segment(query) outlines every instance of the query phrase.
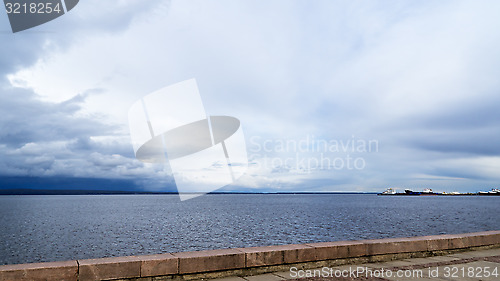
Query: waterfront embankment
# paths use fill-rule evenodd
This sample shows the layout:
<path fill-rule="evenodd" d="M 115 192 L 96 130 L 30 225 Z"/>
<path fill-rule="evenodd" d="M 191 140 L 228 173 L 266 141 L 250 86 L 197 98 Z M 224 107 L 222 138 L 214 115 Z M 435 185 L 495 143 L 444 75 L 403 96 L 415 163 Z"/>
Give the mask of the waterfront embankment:
<path fill-rule="evenodd" d="M 112 280 L 116 279 L 125 280 L 160 280 L 167 279 L 190 280 L 204 278 L 217 278 L 229 276 L 245 276 L 287 270 L 291 268 L 302 269 L 337 266 L 348 264 L 358 264 L 370 262 L 379 262 L 410 258 L 436 256 L 465 251 L 476 250 L 481 250 L 500 247 L 500 231 L 488 231 L 472 233 L 440 235 L 370 240 L 324 242 L 316 243 L 259 247 L 226 249 L 190 252 L 170 253 L 142 256 L 134 256 L 41 263 L 10 265 L 0 266 L 0 280 Z"/>

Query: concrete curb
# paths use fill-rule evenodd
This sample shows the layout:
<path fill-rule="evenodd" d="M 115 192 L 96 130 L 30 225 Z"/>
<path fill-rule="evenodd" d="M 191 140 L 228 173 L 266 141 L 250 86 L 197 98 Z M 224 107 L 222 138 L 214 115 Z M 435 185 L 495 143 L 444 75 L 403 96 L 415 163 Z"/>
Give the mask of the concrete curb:
<path fill-rule="evenodd" d="M 459 234 L 355 241 L 343 241 L 245 248 L 227 249 L 141 256 L 118 257 L 72 261 L 10 265 L 0 265 L 0 280 L 91 280 L 138 279 L 151 280 L 156 277 L 164 277 L 176 279 L 192 279 L 206 277 L 213 277 L 266 272 L 285 266 L 298 265 L 305 268 L 326 264 L 330 261 L 340 260 L 344 263 L 352 263 L 358 260 L 369 261 L 393 259 L 404 256 L 424 256 L 437 255 L 449 252 L 491 246 L 500 246 L 500 230 L 483 232 Z"/>

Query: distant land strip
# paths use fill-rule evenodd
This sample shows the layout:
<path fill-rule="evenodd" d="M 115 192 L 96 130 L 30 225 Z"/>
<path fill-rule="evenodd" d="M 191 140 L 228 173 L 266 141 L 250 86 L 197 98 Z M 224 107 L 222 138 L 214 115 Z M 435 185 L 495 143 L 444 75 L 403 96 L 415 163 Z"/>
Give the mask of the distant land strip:
<path fill-rule="evenodd" d="M 176 192 L 160 192 L 138 191 L 128 191 L 106 190 L 61 190 L 39 189 L 0 189 L 0 195 L 168 195 L 172 195 L 179 194 Z M 212 192 L 205 195 L 236 194 L 304 194 L 378 194 L 374 192 L 238 192 Z"/>

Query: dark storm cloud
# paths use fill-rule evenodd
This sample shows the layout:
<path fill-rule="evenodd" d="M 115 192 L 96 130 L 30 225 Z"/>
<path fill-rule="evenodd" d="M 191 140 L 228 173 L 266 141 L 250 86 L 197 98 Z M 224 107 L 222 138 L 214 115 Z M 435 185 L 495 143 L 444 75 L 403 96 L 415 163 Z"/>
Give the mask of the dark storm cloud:
<path fill-rule="evenodd" d="M 80 178 L 75 177 L 0 177 L 0 194 L 18 194 L 24 190 L 27 194 L 31 194 L 28 190 L 40 189 L 45 190 L 90 190 L 94 191 L 101 190 L 113 191 L 134 190 L 141 190 L 134 182 L 129 180 L 111 179 Z M 7 192 L 4 190 L 13 190 L 14 191 Z M 69 192 L 66 194 L 75 194 L 70 192 Z"/>
<path fill-rule="evenodd" d="M 2 117 L 0 121 L 0 143 L 8 145 L 10 147 L 19 147 L 31 142 L 50 141 L 66 140 L 83 137 L 104 135 L 113 133 L 113 126 L 102 124 L 97 120 L 75 116 L 84 100 L 82 96 L 78 96 L 68 101 L 61 103 L 51 103 L 40 101 L 32 91 L 15 88 L 4 89 L 0 93 L 3 99 L 0 105 L 0 114 Z"/>
<path fill-rule="evenodd" d="M 477 155 L 500 156 L 500 147 L 498 147 L 498 143 L 500 143 L 500 137 L 497 132 L 486 130 L 472 130 L 470 131 L 459 131 L 453 132 L 439 131 L 425 132 L 423 136 L 413 136 L 409 143 L 413 144 L 417 148 L 439 152 L 452 153 L 463 153 Z M 500 128 L 496 128 L 495 129 L 500 130 Z"/>
<path fill-rule="evenodd" d="M 12 176 L 21 177 L 64 177 L 116 179 L 127 180 L 134 182 L 148 175 L 148 171 L 141 162 L 135 160 L 128 136 L 123 134 L 121 126 L 106 124 L 94 116 L 79 114 L 87 94 L 78 95 L 71 99 L 60 103 L 40 101 L 32 91 L 5 87 L 0 93 L 5 98 L 0 105 L 0 168 L 0 178 Z M 0 180 L 0 188 L 12 188 L 11 181 L 4 181 Z M 41 180 L 40 182 L 51 182 Z"/>
<path fill-rule="evenodd" d="M 405 143 L 418 149 L 447 153 L 452 153 L 485 156 L 500 156 L 500 111 L 497 109 L 500 102 L 498 95 L 489 95 L 478 100 L 473 100 L 458 104 L 448 106 L 442 108 L 436 112 L 423 115 L 415 115 L 409 116 L 397 122 L 394 132 L 399 132 L 400 143 Z"/>
<path fill-rule="evenodd" d="M 136 185 L 130 181 L 147 173 L 141 163 L 135 160 L 129 141 L 120 141 L 127 138 L 122 127 L 108 122 L 105 116 L 82 114 L 82 107 L 88 97 L 103 90 L 95 89 L 82 93 L 62 102 L 57 103 L 41 100 L 39 95 L 30 89 L 12 87 L 7 75 L 29 67 L 57 53 L 63 53 L 72 47 L 85 37 L 108 33 L 113 34 L 127 29 L 134 20 L 152 9 L 169 7 L 165 3 L 151 2 L 124 3 L 95 1 L 84 1 L 69 13 L 60 18 L 35 28 L 14 34 L 10 32 L 6 13 L 0 13 L 0 39 L 1 43 L 0 62 L 0 188 L 7 188 L 16 181 L 21 188 L 36 182 L 36 188 L 53 185 L 60 178 L 65 178 L 66 186 L 74 178 L 78 178 L 80 183 L 75 186 L 96 185 L 85 178 L 100 178 L 126 180 L 130 183 L 119 182 L 123 189 Z M 94 138 L 112 136 L 111 140 L 99 141 Z M 1 180 L 15 176 L 15 180 Z M 52 177 L 55 181 L 43 180 Z"/>
<path fill-rule="evenodd" d="M 43 43 L 44 34 L 36 34 L 25 36 L 16 36 L 3 32 L 5 33 L 0 33 L 1 46 L 0 59 L 0 74 L 2 78 L 7 74 L 26 66 L 30 65 L 36 61 L 42 51 L 39 47 L 37 48 L 34 46 L 39 46 Z"/>

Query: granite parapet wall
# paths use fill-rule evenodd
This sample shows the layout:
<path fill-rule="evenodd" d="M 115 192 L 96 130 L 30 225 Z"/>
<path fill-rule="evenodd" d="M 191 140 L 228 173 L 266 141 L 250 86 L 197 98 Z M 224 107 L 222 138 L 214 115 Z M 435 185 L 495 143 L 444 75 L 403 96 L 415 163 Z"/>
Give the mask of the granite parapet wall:
<path fill-rule="evenodd" d="M 183 280 L 205 277 L 215 277 L 268 272 L 294 265 L 304 268 L 311 268 L 340 261 L 344 264 L 359 261 L 375 261 L 395 259 L 399 257 L 437 255 L 454 251 L 470 250 L 483 247 L 500 247 L 500 231 L 482 232 L 459 234 L 353 241 L 342 241 L 257 247 L 159 254 L 155 255 L 119 257 L 56 262 L 9 265 L 0 266 L 0 280 L 116 280 L 137 279 L 150 280 L 168 278 Z"/>

